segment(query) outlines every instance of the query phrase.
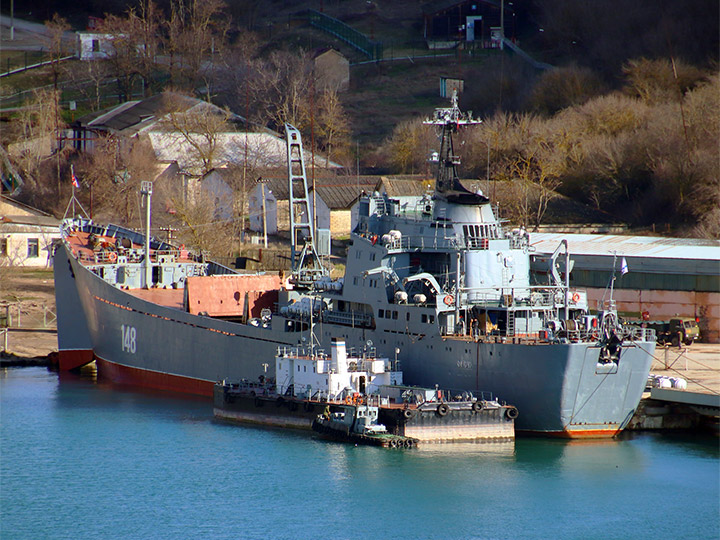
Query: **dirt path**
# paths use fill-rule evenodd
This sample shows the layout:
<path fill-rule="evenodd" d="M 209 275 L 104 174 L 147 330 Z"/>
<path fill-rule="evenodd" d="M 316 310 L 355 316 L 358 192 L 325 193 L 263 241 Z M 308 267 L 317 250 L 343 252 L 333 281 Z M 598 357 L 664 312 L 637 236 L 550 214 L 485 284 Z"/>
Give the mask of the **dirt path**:
<path fill-rule="evenodd" d="M 9 315 L 11 322 L 7 339 L 7 353 L 24 358 L 44 357 L 57 349 L 57 338 L 55 330 L 55 305 L 53 273 L 51 269 L 2 268 L 0 274 L 0 318 Z"/>

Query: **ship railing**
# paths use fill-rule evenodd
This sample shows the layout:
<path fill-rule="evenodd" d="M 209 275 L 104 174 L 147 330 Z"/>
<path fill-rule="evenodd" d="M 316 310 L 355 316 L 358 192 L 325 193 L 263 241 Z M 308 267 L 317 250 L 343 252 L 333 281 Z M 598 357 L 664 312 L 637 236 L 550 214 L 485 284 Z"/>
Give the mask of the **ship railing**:
<path fill-rule="evenodd" d="M 464 248 L 476 250 L 489 250 L 489 242 L 492 238 L 482 237 L 467 237 L 466 240 L 465 245 L 461 246 Z"/>
<path fill-rule="evenodd" d="M 531 286 L 519 287 L 465 287 L 461 289 L 462 299 L 469 304 L 499 304 L 505 307 L 529 307 L 536 306 L 555 307 L 564 305 L 564 286 Z"/>
<path fill-rule="evenodd" d="M 622 324 L 622 336 L 624 340 L 635 341 L 648 341 L 652 342 L 656 341 L 656 333 L 654 329 L 644 327 L 626 324 Z"/>
<path fill-rule="evenodd" d="M 329 357 L 323 348 L 314 347 L 311 351 L 309 346 L 278 346 L 276 353 L 276 356 L 281 357 L 316 357 L 317 359 L 324 360 Z"/>
<path fill-rule="evenodd" d="M 403 236 L 399 238 L 394 238 L 383 244 L 389 250 L 397 251 L 418 250 L 434 250 L 461 249 L 462 247 L 453 233 L 453 236 Z"/>

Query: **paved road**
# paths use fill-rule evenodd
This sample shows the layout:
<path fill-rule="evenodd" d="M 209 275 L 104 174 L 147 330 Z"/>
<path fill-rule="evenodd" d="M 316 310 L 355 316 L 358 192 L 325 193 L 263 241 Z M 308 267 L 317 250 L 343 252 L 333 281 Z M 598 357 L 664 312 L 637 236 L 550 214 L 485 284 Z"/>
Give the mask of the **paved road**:
<path fill-rule="evenodd" d="M 14 26 L 14 39 L 10 41 L 10 34 L 11 18 L 5 15 L 0 15 L 0 48 L 4 50 L 39 50 L 48 48 L 47 40 L 47 30 L 44 24 L 37 23 L 15 18 L 13 22 Z M 77 38 L 74 32 L 68 30 L 63 37 L 66 45 L 74 47 Z"/>

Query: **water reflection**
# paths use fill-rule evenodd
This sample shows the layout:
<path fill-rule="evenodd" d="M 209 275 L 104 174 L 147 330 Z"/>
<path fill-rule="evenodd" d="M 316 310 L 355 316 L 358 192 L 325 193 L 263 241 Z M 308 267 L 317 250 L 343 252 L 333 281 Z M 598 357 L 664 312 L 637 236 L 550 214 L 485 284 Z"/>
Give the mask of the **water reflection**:
<path fill-rule="evenodd" d="M 619 439 L 575 440 L 538 439 L 519 439 L 516 443 L 516 462 L 523 467 L 536 467 L 544 469 L 554 469 L 558 471 L 582 471 L 586 473 L 596 473 L 615 469 L 617 463 L 623 463 L 625 467 L 640 467 L 644 466 L 643 454 L 633 445 Z"/>

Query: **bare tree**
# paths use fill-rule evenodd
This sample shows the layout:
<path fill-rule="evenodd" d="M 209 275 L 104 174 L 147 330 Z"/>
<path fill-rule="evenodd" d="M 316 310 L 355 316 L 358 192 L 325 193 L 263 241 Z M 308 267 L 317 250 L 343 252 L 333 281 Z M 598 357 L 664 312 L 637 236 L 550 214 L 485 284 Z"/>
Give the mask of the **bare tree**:
<path fill-rule="evenodd" d="M 141 218 L 139 206 L 139 188 L 142 180 L 151 180 L 155 179 L 157 162 L 152 148 L 141 139 L 126 139 L 109 136 L 96 141 L 94 152 L 82 154 L 76 164 L 76 174 L 82 184 L 79 194 L 88 200 L 92 197 L 93 213 L 109 220 L 118 220 L 122 225 L 139 226 Z"/>
<path fill-rule="evenodd" d="M 104 60 L 97 59 L 84 61 L 67 70 L 67 75 L 68 79 L 72 84 L 72 89 L 80 94 L 90 105 L 90 109 L 94 111 L 99 110 L 102 104 L 101 100 L 102 96 L 101 92 L 103 84 L 108 78 L 110 74 L 108 63 Z"/>
<path fill-rule="evenodd" d="M 525 223 L 534 225 L 534 230 L 537 230 L 545 215 L 549 202 L 558 196 L 555 190 L 560 184 L 557 164 L 554 159 L 555 155 L 547 141 L 537 141 L 534 148 L 529 149 L 526 154 L 518 156 L 513 165 L 515 176 L 520 188 L 518 204 Z"/>
<path fill-rule="evenodd" d="M 317 116 L 317 129 L 319 142 L 326 154 L 326 167 L 328 167 L 334 152 L 342 153 L 348 149 L 349 145 L 349 121 L 340 101 L 337 91 L 332 89 L 327 89 L 322 94 L 319 101 L 319 108 Z"/>
<path fill-rule="evenodd" d="M 309 125 L 310 115 L 310 96 L 311 86 L 309 82 L 312 71 L 312 66 L 309 56 L 302 51 L 298 54 L 282 51 L 274 51 L 266 61 L 257 61 L 254 66 L 253 74 L 249 77 L 253 100 L 256 105 L 256 120 L 263 124 L 268 123 L 277 130 L 282 130 L 285 123 L 289 123 L 302 131 Z"/>
<path fill-rule="evenodd" d="M 60 17 L 56 12 L 50 21 L 45 22 L 46 33 L 45 41 L 51 60 L 51 67 L 53 79 L 53 88 L 57 91 L 59 76 L 61 72 L 60 65 L 60 60 L 64 57 L 66 52 L 63 38 L 66 31 L 70 30 L 70 26 L 65 18 Z"/>
<path fill-rule="evenodd" d="M 589 69 L 575 66 L 569 66 L 548 70 L 542 74 L 533 89 L 531 101 L 535 110 L 545 114 L 553 114 L 569 106 L 582 104 L 592 98 L 605 92 L 605 86 L 599 76 Z"/>
<path fill-rule="evenodd" d="M 397 125 L 386 145 L 387 158 L 397 173 L 420 173 L 428 170 L 428 160 L 432 152 L 440 150 L 437 134 L 433 128 L 423 124 L 423 118 L 416 118 Z"/>
<path fill-rule="evenodd" d="M 181 144 L 187 145 L 192 154 L 193 160 L 197 163 L 200 175 L 206 174 L 215 166 L 217 157 L 221 149 L 221 135 L 229 130 L 229 120 L 232 116 L 229 110 L 217 107 L 205 102 L 199 102 L 188 108 L 188 98 L 175 94 L 169 94 L 166 103 L 166 112 L 162 125 L 168 136 Z"/>
<path fill-rule="evenodd" d="M 627 78 L 626 93 L 638 97 L 644 102 L 653 104 L 668 101 L 680 101 L 685 93 L 700 83 L 706 76 L 702 70 L 679 61 L 672 61 L 665 59 L 650 60 L 645 58 L 631 59 L 623 65 L 623 72 Z"/>
<path fill-rule="evenodd" d="M 126 100 L 131 99 L 135 80 L 139 77 L 142 83 L 144 96 L 152 78 L 152 74 L 156 67 L 156 58 L 160 42 L 159 32 L 160 22 L 160 14 L 153 0 L 143 0 L 138 10 L 130 8 L 125 16 L 107 14 L 101 26 L 101 31 L 112 36 L 112 50 L 107 61 L 116 80 L 120 94 Z"/>
<path fill-rule="evenodd" d="M 54 164 L 57 181 L 54 195 L 55 201 L 59 199 L 61 190 L 60 183 L 60 169 L 65 160 L 64 154 L 57 144 L 58 134 L 65 125 L 58 116 L 60 91 L 48 90 L 34 90 L 32 99 L 25 103 L 13 121 L 13 127 L 19 136 L 13 156 L 22 171 L 23 176 L 31 185 L 28 190 L 35 201 L 46 200 L 50 195 L 51 184 L 47 181 L 53 177 L 51 171 L 51 158 L 55 156 Z"/>
<path fill-rule="evenodd" d="M 184 81 L 192 90 L 202 81 L 209 99 L 211 94 L 210 86 L 212 67 L 211 61 L 214 54 L 225 46 L 230 22 L 222 16 L 226 4 L 220 0 L 172 0 L 171 5 L 171 15 L 167 23 L 168 35 L 167 49 L 171 57 L 171 74 L 174 84 L 181 85 Z"/>

